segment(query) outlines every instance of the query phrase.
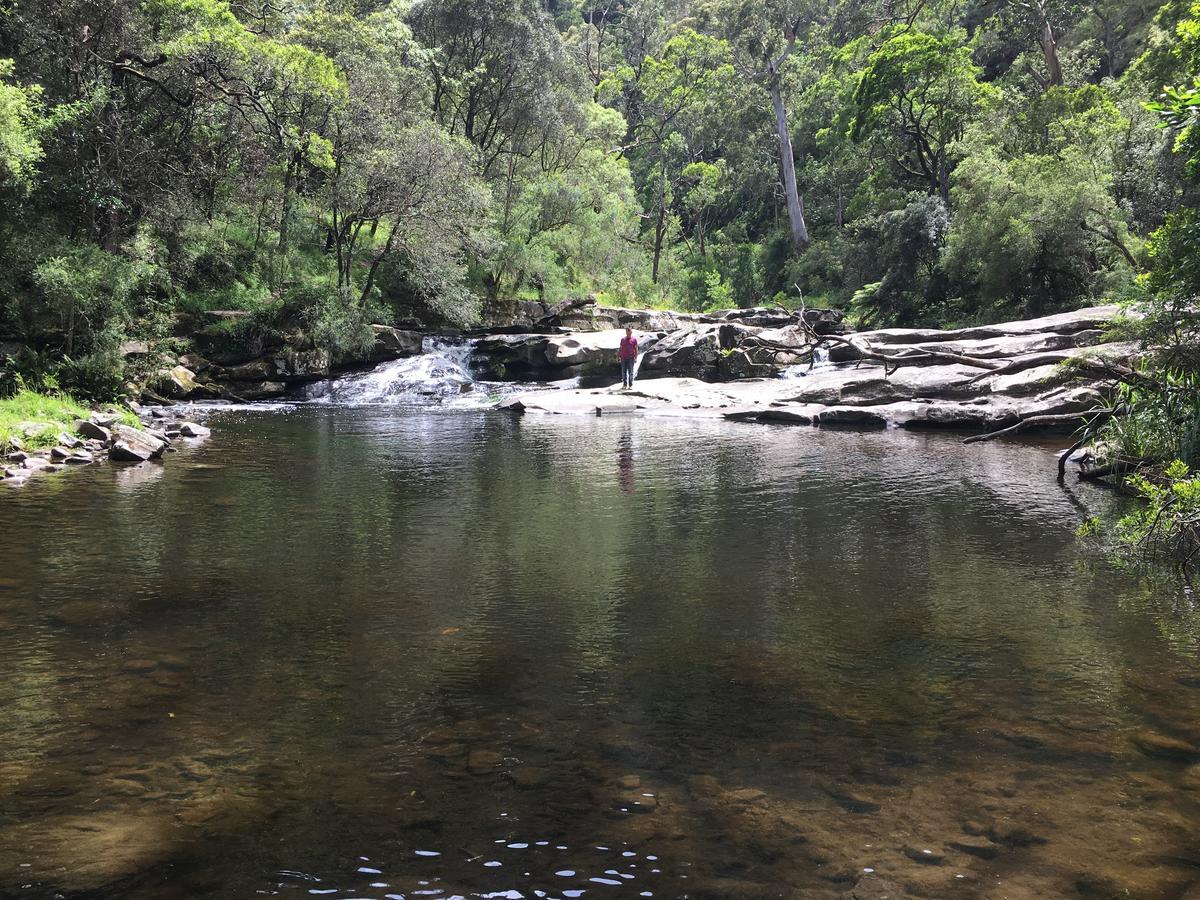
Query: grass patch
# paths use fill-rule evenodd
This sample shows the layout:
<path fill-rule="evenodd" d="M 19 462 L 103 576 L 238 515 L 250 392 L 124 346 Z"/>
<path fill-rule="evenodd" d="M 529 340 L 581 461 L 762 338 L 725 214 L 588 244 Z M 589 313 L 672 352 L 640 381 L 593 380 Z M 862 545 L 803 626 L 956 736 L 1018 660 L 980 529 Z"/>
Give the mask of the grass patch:
<path fill-rule="evenodd" d="M 67 396 L 60 394 L 46 394 L 23 388 L 13 396 L 0 400 L 0 450 L 12 448 L 14 439 L 27 450 L 57 446 L 60 431 L 74 432 L 74 420 L 88 417 L 90 411 L 84 406 Z M 135 427 L 140 425 L 138 418 L 132 411 L 114 409 L 123 423 Z"/>

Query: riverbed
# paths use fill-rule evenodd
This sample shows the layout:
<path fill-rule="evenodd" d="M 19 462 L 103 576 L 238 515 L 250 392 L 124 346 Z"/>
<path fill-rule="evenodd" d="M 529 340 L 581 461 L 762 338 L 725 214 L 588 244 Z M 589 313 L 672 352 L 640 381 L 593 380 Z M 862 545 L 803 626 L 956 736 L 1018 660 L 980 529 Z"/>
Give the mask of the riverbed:
<path fill-rule="evenodd" d="M 1200 875 L 1200 666 L 1200 616 L 1186 593 L 1118 570 L 1074 532 L 1080 521 L 1117 501 L 1097 487 L 1056 483 L 1054 445 L 995 443 L 964 448 L 954 436 L 776 427 L 707 420 L 503 415 L 486 409 L 303 405 L 212 413 L 213 438 L 159 463 L 51 476 L 0 495 L 0 896 L 175 897 L 834 897 L 884 881 L 916 897 L 1180 896 Z"/>

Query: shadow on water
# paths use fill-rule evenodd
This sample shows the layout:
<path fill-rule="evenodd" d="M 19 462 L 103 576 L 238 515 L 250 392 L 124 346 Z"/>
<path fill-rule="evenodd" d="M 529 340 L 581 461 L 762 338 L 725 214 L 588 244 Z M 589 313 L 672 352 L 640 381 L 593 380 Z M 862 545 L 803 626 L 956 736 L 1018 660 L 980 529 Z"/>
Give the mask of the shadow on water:
<path fill-rule="evenodd" d="M 637 420 L 508 419 L 475 412 L 320 408 L 218 417 L 213 441 L 156 469 L 89 471 L 4 496 L 0 513 L 0 896 L 661 897 L 840 896 L 867 871 L 916 896 L 1177 896 L 1200 875 L 1194 835 L 1200 816 L 1200 679 L 1195 675 L 1198 620 L 1190 599 L 1117 573 L 1073 541 L 1074 525 L 1106 495 L 1054 485 L 1054 454 L 1032 445 L 963 449 L 951 438 Z"/>

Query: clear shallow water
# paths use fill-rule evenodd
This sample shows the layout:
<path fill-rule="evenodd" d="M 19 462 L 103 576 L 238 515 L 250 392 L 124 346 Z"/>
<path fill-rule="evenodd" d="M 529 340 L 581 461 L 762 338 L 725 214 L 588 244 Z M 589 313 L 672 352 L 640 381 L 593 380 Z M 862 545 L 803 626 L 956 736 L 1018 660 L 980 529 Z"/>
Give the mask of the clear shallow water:
<path fill-rule="evenodd" d="M 1188 599 L 1117 573 L 1076 543 L 1072 529 L 1107 496 L 1053 483 L 1053 454 L 1036 446 L 961 446 L 953 437 L 848 433 L 682 421 L 507 417 L 485 411 L 323 406 L 213 414 L 214 438 L 157 466 L 88 469 L 0 494 L 0 896 L 189 897 L 751 897 L 840 896 L 869 868 L 917 897 L 1177 896 L 1200 876 L 1198 776 L 1152 737 L 1200 743 L 1199 619 Z"/>

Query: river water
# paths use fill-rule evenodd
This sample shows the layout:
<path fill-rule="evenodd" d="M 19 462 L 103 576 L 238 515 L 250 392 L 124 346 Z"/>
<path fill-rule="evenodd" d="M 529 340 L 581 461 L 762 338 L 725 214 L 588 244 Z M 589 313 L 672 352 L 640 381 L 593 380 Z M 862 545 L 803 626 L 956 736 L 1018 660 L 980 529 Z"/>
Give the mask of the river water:
<path fill-rule="evenodd" d="M 212 439 L 155 465 L 88 468 L 0 494 L 0 897 L 657 897 L 678 898 L 839 897 L 868 875 L 920 897 L 1177 897 L 1200 877 L 1200 774 L 1192 748 L 1200 742 L 1199 616 L 1187 595 L 1122 574 L 1073 535 L 1080 520 L 1114 501 L 1096 489 L 1055 483 L 1053 451 L 1036 445 L 962 445 L 951 436 L 823 431 L 679 420 L 501 416 L 481 409 L 323 403 L 211 414 Z"/>

